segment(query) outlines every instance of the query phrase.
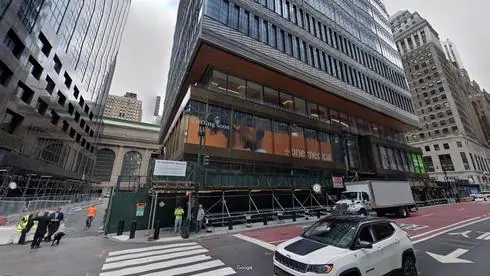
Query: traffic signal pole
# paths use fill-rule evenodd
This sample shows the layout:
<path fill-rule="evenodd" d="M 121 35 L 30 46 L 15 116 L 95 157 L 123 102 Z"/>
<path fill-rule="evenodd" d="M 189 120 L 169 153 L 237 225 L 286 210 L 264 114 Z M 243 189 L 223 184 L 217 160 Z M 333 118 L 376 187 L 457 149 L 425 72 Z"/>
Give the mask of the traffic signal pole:
<path fill-rule="evenodd" d="M 203 158 L 203 148 L 204 150 L 203 144 L 205 135 L 205 131 L 206 121 L 203 119 L 200 120 L 198 135 L 199 137 L 199 147 L 196 166 L 194 186 L 194 208 L 192 214 L 192 216 L 195 220 L 196 233 L 198 230 L 199 224 L 197 219 L 198 209 L 199 208 L 198 197 L 199 188 L 201 180 L 201 169 L 202 163 L 206 164 L 209 159 L 205 157 Z M 202 159 L 204 159 L 203 161 L 207 161 L 207 162 L 202 162 Z"/>

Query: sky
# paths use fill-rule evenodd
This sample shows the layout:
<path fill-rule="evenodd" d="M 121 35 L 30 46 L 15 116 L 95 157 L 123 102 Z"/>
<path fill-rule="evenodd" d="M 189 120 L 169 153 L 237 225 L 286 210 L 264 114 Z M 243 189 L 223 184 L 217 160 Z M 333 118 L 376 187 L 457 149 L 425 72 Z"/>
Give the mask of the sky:
<path fill-rule="evenodd" d="M 122 95 L 126 92 L 133 92 L 138 94 L 138 98 L 143 101 L 143 121 L 151 122 L 155 103 L 156 96 L 162 96 L 162 101 L 160 109 L 160 115 L 163 109 L 163 102 L 170 59 L 178 4 L 179 0 L 132 0 L 132 4 L 121 43 L 116 67 L 110 94 Z M 476 80 L 481 86 L 490 92 L 490 50 L 490 21 L 488 14 L 490 7 L 490 1 L 486 0 L 384 0 L 389 14 L 393 14 L 400 10 L 416 11 L 429 22 L 438 33 L 440 40 L 451 39 L 457 47 L 464 65 L 472 79 Z"/>

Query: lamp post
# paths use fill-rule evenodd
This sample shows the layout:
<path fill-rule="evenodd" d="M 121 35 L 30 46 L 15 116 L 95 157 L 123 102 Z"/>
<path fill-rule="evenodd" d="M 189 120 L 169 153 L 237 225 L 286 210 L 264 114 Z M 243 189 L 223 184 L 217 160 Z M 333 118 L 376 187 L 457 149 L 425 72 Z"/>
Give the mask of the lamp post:
<path fill-rule="evenodd" d="M 195 218 L 196 233 L 198 230 L 199 224 L 197 219 L 198 209 L 199 204 L 198 203 L 198 195 L 201 178 L 201 169 L 202 163 L 201 159 L 203 159 L 204 149 L 203 145 L 205 134 L 206 121 L 205 119 L 201 119 L 199 123 L 199 128 L 198 132 L 199 140 L 199 147 L 197 157 L 196 170 L 194 176 L 194 209 L 192 213 L 192 218 Z M 205 160 L 207 160 L 207 157 L 204 157 Z"/>

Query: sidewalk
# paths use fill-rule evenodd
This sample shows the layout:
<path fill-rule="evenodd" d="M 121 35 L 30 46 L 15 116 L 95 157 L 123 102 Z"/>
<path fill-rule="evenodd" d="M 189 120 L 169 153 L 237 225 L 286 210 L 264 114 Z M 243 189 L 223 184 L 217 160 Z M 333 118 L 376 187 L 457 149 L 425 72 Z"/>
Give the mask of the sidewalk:
<path fill-rule="evenodd" d="M 2 226 L 0 226 L 0 246 L 15 243 L 17 242 L 20 236 L 20 232 L 17 232 L 16 229 L 18 223 L 23 215 L 15 217 L 13 216 L 9 217 L 9 224 Z M 77 203 L 72 205 L 68 205 L 62 206 L 62 211 L 65 215 L 69 215 L 80 211 L 94 204 L 100 205 L 104 203 L 104 199 L 100 200 L 97 200 L 80 203 Z M 26 237 L 26 242 L 32 241 L 33 236 L 35 231 L 30 231 Z"/>
<path fill-rule="evenodd" d="M 129 239 L 129 232 L 126 232 L 119 236 L 115 234 L 108 234 L 107 238 L 115 242 L 134 243 L 166 243 L 201 239 L 215 236 L 240 233 L 241 232 L 251 231 L 261 229 L 294 225 L 305 224 L 312 224 L 318 220 L 316 216 L 305 219 L 304 217 L 298 218 L 296 222 L 293 222 L 292 219 L 282 220 L 268 221 L 268 225 L 264 225 L 263 222 L 252 223 L 248 227 L 244 224 L 234 225 L 232 230 L 228 230 L 228 226 L 211 228 L 213 232 L 208 232 L 204 229 L 199 233 L 191 232 L 188 239 L 183 239 L 180 235 L 173 232 L 173 228 L 168 228 L 160 229 L 160 238 L 157 240 L 152 240 L 154 231 L 152 228 L 149 232 L 146 230 L 136 230 L 134 239 Z"/>

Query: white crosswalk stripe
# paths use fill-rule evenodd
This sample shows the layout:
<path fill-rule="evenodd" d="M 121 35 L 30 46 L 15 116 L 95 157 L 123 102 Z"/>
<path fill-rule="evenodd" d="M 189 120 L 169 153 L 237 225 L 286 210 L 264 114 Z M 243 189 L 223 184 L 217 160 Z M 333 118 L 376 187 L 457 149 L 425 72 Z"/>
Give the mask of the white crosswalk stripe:
<path fill-rule="evenodd" d="M 165 245 L 144 247 L 110 252 L 103 265 L 99 276 L 115 276 L 132 275 L 155 276 L 166 276 L 188 274 L 193 274 L 193 276 L 224 276 L 236 274 L 235 270 L 225 265 L 221 260 L 215 260 L 210 256 L 204 254 L 210 251 L 195 242 L 190 242 L 186 243 L 177 243 Z"/>

